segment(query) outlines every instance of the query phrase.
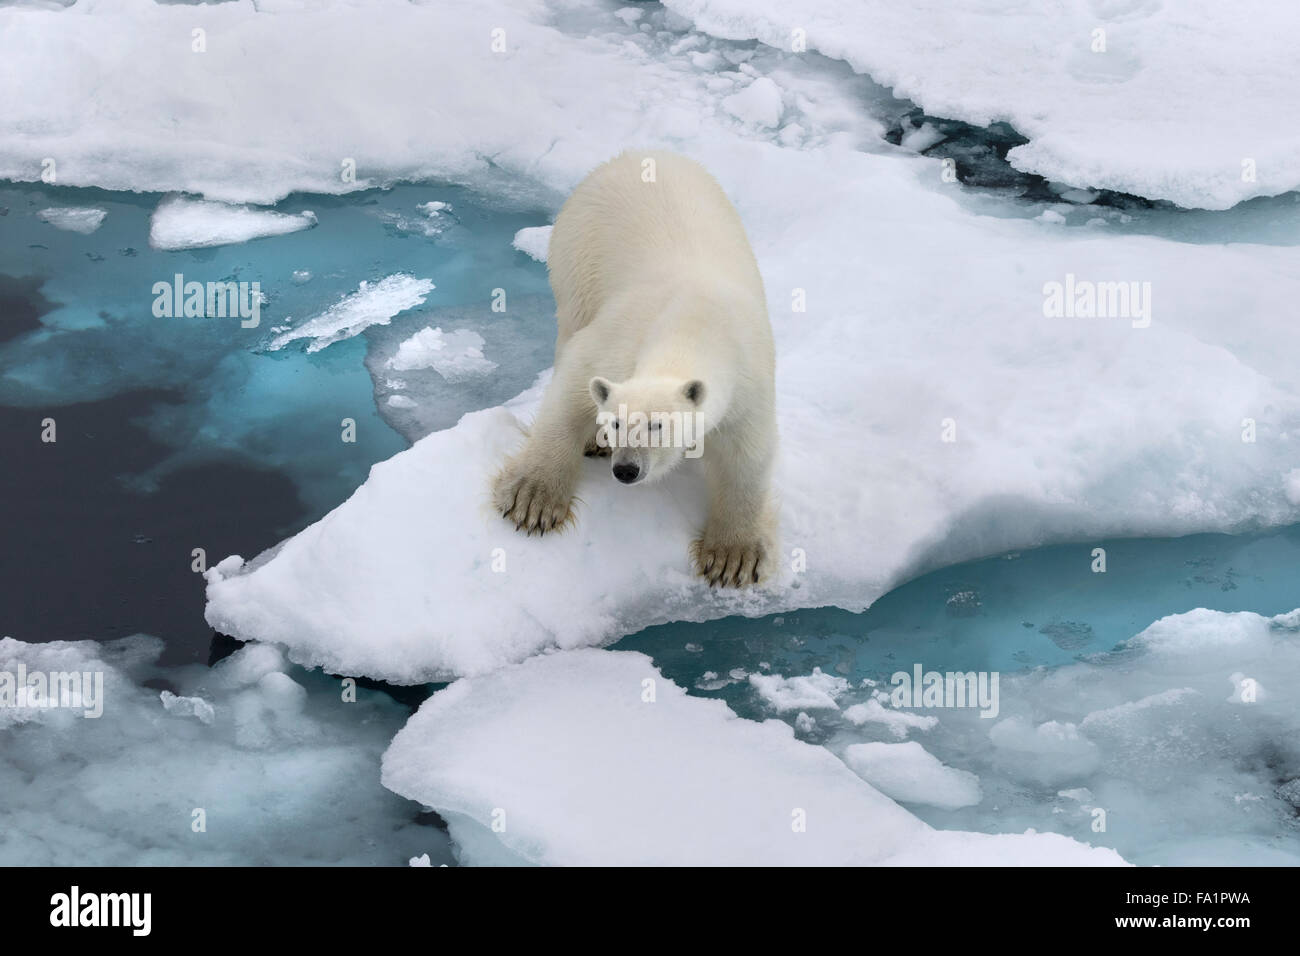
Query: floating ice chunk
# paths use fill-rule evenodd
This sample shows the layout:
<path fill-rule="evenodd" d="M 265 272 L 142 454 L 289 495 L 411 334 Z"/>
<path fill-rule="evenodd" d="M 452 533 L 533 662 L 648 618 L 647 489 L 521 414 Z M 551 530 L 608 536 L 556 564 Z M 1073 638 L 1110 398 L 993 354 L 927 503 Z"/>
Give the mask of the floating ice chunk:
<path fill-rule="evenodd" d="M 88 235 L 96 231 L 107 216 L 107 210 L 92 207 L 54 207 L 41 210 L 38 214 L 39 218 L 57 228 Z"/>
<path fill-rule="evenodd" d="M 895 737 L 904 738 L 910 729 L 925 730 L 933 728 L 939 721 L 936 716 L 914 714 L 904 711 L 887 708 L 877 698 L 873 697 L 862 703 L 852 705 L 843 711 L 843 716 L 858 727 L 869 722 L 883 724 Z"/>
<path fill-rule="evenodd" d="M 799 710 L 838 709 L 835 698 L 848 690 L 849 684 L 845 678 L 823 673 L 819 668 L 814 668 L 812 674 L 787 678 L 780 675 L 749 674 L 749 681 L 767 705 L 779 713 Z"/>
<path fill-rule="evenodd" d="M 1181 0 L 1177 3 L 991 3 L 986 0 L 922 0 L 901 4 L 888 0 L 665 0 L 666 7 L 693 21 L 698 29 L 726 39 L 755 39 L 787 51 L 794 28 L 803 30 L 809 48 L 842 60 L 935 115 L 983 126 L 1005 119 L 1031 142 L 1012 149 L 1007 157 L 1016 168 L 1060 182 L 1117 190 L 1197 208 L 1223 209 L 1255 196 L 1272 196 L 1300 188 L 1300 99 L 1294 95 L 1294 38 L 1300 26 L 1300 7 L 1263 0 L 1226 5 L 1216 0 Z"/>
<path fill-rule="evenodd" d="M 400 343 L 397 352 L 386 364 L 397 372 L 431 368 L 449 382 L 458 382 L 488 374 L 498 366 L 483 356 L 484 338 L 473 330 L 459 329 L 446 334 L 439 328 L 426 327 Z"/>
<path fill-rule="evenodd" d="M 1051 784 L 1077 778 L 1093 771 L 1100 763 L 1096 745 L 1084 735 L 1076 724 L 1069 722 L 1048 721 L 1036 726 L 1018 715 L 999 722 L 989 730 L 989 738 L 995 747 L 1008 752 L 1007 770 L 1018 778 Z"/>
<path fill-rule="evenodd" d="M 425 853 L 417 857 L 412 857 L 409 861 L 409 866 L 414 867 L 430 867 L 432 866 L 429 854 Z"/>
<path fill-rule="evenodd" d="M 643 654 L 588 649 L 539 657 L 485 676 L 458 681 L 430 698 L 394 739 L 383 759 L 383 785 L 436 811 L 447 821 L 462 864 L 526 863 L 568 865 L 717 865 L 1010 864 L 1111 865 L 1123 863 L 1118 854 L 1052 834 L 993 835 L 934 830 L 865 783 L 826 749 L 798 741 L 788 724 L 774 720 L 760 723 L 737 718 L 721 700 L 692 697 L 663 677 Z M 584 813 L 571 813 L 574 792 L 582 792 Z"/>
<path fill-rule="evenodd" d="M 432 281 L 398 273 L 373 283 L 364 280 L 359 284 L 358 291 L 347 295 L 323 313 L 273 338 L 268 346 L 269 350 L 277 350 L 294 341 L 310 338 L 307 352 L 317 352 L 336 342 L 352 337 L 374 325 L 386 325 L 398 314 L 422 304 L 435 286 Z"/>
<path fill-rule="evenodd" d="M 401 232 L 418 234 L 428 238 L 435 238 L 443 234 L 453 221 L 447 216 L 443 215 L 452 209 L 449 203 L 438 201 L 431 201 L 419 204 L 415 208 L 421 214 L 414 218 L 393 210 L 384 210 L 379 212 L 379 218 Z"/>
<path fill-rule="evenodd" d="M 399 394 L 390 394 L 385 401 L 387 405 L 394 408 L 411 409 L 418 407 L 418 403 L 406 396 Z"/>
<path fill-rule="evenodd" d="M 176 196 L 162 199 L 151 218 L 150 243 L 156 249 L 175 250 L 215 246 L 244 242 L 259 238 L 283 235 L 312 227 L 317 223 L 316 215 L 308 210 L 295 215 Z"/>
<path fill-rule="evenodd" d="M 1100 195 L 1098 191 L 1092 190 L 1073 188 L 1062 190 L 1059 194 L 1060 198 L 1068 202 L 1077 204 L 1086 205 L 1095 202 Z"/>
<path fill-rule="evenodd" d="M 546 262 L 550 238 L 554 226 L 540 226 L 521 229 L 516 233 L 512 243 L 514 248 L 526 254 L 538 262 Z"/>
<path fill-rule="evenodd" d="M 779 126 L 783 108 L 781 92 L 776 83 L 767 77 L 759 77 L 744 89 L 723 99 L 721 105 L 729 113 L 747 125 L 764 128 L 774 128 Z"/>
<path fill-rule="evenodd" d="M 979 779 L 975 774 L 946 766 L 913 740 L 905 743 L 889 743 L 873 742 L 851 745 L 845 749 L 844 762 L 857 774 L 889 797 L 904 803 L 924 804 L 945 809 L 956 809 L 978 804 L 982 798 Z"/>
<path fill-rule="evenodd" d="M 905 148 L 921 153 L 947 138 L 933 123 L 924 123 L 920 126 L 915 128 L 904 134 L 901 140 L 901 145 Z"/>
<path fill-rule="evenodd" d="M 180 697 L 164 689 L 160 695 L 163 706 L 167 712 L 179 716 L 194 716 L 201 722 L 205 724 L 212 724 L 215 718 L 215 710 L 209 702 L 200 697 Z"/>

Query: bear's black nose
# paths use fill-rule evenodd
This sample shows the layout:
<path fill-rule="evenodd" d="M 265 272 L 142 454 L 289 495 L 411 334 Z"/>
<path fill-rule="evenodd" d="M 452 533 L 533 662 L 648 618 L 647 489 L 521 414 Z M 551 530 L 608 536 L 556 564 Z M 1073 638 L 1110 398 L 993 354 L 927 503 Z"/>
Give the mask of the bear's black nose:
<path fill-rule="evenodd" d="M 638 478 L 640 471 L 639 466 L 634 463 L 620 463 L 613 466 L 613 474 L 616 479 L 623 483 L 632 483 Z"/>

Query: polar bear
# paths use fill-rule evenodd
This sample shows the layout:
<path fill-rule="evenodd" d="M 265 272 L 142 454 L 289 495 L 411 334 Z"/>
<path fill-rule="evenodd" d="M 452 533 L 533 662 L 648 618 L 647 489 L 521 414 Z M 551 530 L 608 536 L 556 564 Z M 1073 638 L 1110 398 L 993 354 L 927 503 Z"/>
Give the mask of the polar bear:
<path fill-rule="evenodd" d="M 551 233 L 547 264 L 557 309 L 558 327 L 554 373 L 523 448 L 506 462 L 493 481 L 493 502 L 503 517 L 528 534 L 560 530 L 573 520 L 573 501 L 584 455 L 609 455 L 613 479 L 628 485 L 662 480 L 686 457 L 701 457 L 710 495 L 705 527 L 689 548 L 696 572 L 713 586 L 744 587 L 765 581 L 775 562 L 775 517 L 770 482 L 777 440 L 774 401 L 775 354 L 762 279 L 738 214 L 712 176 L 701 165 L 673 153 L 629 151 L 593 170 L 565 203 Z"/>

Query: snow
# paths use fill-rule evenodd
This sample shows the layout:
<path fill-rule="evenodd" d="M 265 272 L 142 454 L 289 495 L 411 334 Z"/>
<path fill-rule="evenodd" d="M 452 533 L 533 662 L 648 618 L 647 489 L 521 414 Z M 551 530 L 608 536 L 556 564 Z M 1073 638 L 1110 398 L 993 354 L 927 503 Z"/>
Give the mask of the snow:
<path fill-rule="evenodd" d="M 915 741 L 901 743 L 872 742 L 852 745 L 845 750 L 844 759 L 850 769 L 886 795 L 903 803 L 921 803 L 948 809 L 977 805 L 982 798 L 977 775 L 945 766 Z"/>
<path fill-rule="evenodd" d="M 57 228 L 87 235 L 96 231 L 107 217 L 107 211 L 93 207 L 52 207 L 38 211 L 39 218 Z"/>
<path fill-rule="evenodd" d="M 149 240 L 154 248 L 165 250 L 200 248 L 245 242 L 255 239 L 282 235 L 310 228 L 317 223 L 316 215 L 309 211 L 291 215 L 216 202 L 187 199 L 183 197 L 170 197 L 160 202 L 152 217 Z"/>
<path fill-rule="evenodd" d="M 1255 196 L 1274 196 L 1300 187 L 1300 102 L 1294 95 L 1294 40 L 1300 24 L 1300 7 L 1263 0 L 1224 5 L 1216 0 L 1180 0 L 1176 3 L 1123 0 L 1103 4 L 1082 0 L 1027 4 L 1002 0 L 920 0 L 903 4 L 882 0 L 665 0 L 665 5 L 704 31 L 726 39 L 752 39 L 791 52 L 796 29 L 805 31 L 807 48 L 840 60 L 923 107 L 928 114 L 983 126 L 1005 120 L 1031 142 L 1014 148 L 1007 157 L 1014 167 L 1072 186 L 1111 189 L 1196 208 L 1223 209 Z"/>
<path fill-rule="evenodd" d="M 512 244 L 514 248 L 522 252 L 539 262 L 546 262 L 552 226 L 542 226 L 520 229 L 516 234 Z"/>
<path fill-rule="evenodd" d="M 429 698 L 394 739 L 383 759 L 383 785 L 438 812 L 447 822 L 461 864 L 630 865 L 960 865 L 977 861 L 990 865 L 1118 865 L 1119 855 L 1054 834 L 984 834 L 933 830 L 859 778 L 826 749 L 798 741 L 785 723 L 740 720 L 720 701 L 688 696 L 639 653 L 582 650 L 538 657 L 489 675 L 459 681 Z M 581 781 L 582 813 L 574 812 L 574 781 Z"/>
<path fill-rule="evenodd" d="M 796 152 L 729 136 L 704 144 L 697 155 L 731 192 L 751 234 L 765 279 L 778 353 L 778 421 L 782 445 L 775 481 L 781 509 L 783 559 L 771 588 L 756 592 L 709 592 L 690 573 L 686 549 L 704 520 L 701 476 L 693 461 L 663 484 L 628 491 L 598 461 L 584 464 L 576 526 L 558 537 L 521 538 L 486 507 L 488 482 L 536 409 L 538 386 L 503 407 L 473 413 L 373 469 L 368 483 L 330 515 L 239 575 L 210 579 L 207 619 L 218 631 L 286 645 L 295 661 L 407 683 L 481 672 L 550 648 L 598 645 L 653 624 L 831 605 L 858 611 L 915 573 L 977 557 L 1051 542 L 1241 530 L 1300 521 L 1300 511 L 1279 480 L 1300 456 L 1300 400 L 1289 356 L 1300 349 L 1300 331 L 1275 304 L 1300 300 L 1300 265 L 1287 247 L 1197 245 L 1141 236 L 1106 236 L 968 214 L 940 183 L 934 163 L 830 148 Z M 1047 289 L 1070 276 L 1092 288 L 1108 282 L 1151 283 L 1149 327 L 1130 315 L 1046 317 Z M 826 248 L 870 250 L 859 269 L 847 270 Z M 789 190 L 786 183 L 816 181 L 818 190 Z M 1214 389 L 1188 389 L 1188 381 L 1215 382 Z M 1254 441 L 1243 441 L 1246 420 L 1254 421 Z"/>
<path fill-rule="evenodd" d="M 317 352 L 336 342 L 350 338 L 375 325 L 386 325 L 396 316 L 423 303 L 436 286 L 432 281 L 397 272 L 376 282 L 361 281 L 356 292 L 346 295 L 324 312 L 274 337 L 267 347 L 274 352 L 297 340 L 308 339 L 307 353 Z"/>
<path fill-rule="evenodd" d="M 102 717 L 88 719 L 69 709 L 0 708 L 0 833 L 5 834 L 0 855 L 8 866 L 347 865 L 401 865 L 415 852 L 450 860 L 445 835 L 416 821 L 416 808 L 385 791 L 378 782 L 380 753 L 405 719 L 406 709 L 380 693 L 358 690 L 355 702 L 342 703 L 338 681 L 291 669 L 273 647 L 249 645 L 212 667 L 157 668 L 162 640 L 138 635 L 116 641 L 29 643 L 0 639 L 0 672 L 86 672 L 103 674 L 105 701 Z M 203 810 L 202 828 L 196 830 L 195 810 Z"/>
<path fill-rule="evenodd" d="M 484 338 L 472 330 L 460 329 L 445 334 L 440 328 L 426 327 L 400 343 L 397 352 L 387 365 L 395 371 L 404 371 L 431 368 L 449 382 L 456 382 L 488 374 L 498 366 L 483 356 Z"/>
<path fill-rule="evenodd" d="M 756 127 L 771 128 L 779 125 L 783 109 L 781 93 L 779 88 L 769 77 L 759 77 L 739 92 L 725 98 L 721 102 L 722 108 L 745 124 Z"/>

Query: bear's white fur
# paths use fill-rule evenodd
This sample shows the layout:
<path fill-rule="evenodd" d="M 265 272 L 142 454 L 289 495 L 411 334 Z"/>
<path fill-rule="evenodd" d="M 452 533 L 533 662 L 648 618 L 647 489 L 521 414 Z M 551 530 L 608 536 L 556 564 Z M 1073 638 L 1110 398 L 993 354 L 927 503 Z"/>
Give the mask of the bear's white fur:
<path fill-rule="evenodd" d="M 629 151 L 597 168 L 576 188 L 557 218 L 549 244 L 548 267 L 558 315 L 555 370 L 524 448 L 508 460 L 494 480 L 493 502 L 503 516 L 528 533 L 562 529 L 573 517 L 572 504 L 584 454 L 611 454 L 614 477 L 628 483 L 661 479 L 686 456 L 702 458 L 710 494 L 707 522 L 691 548 L 696 571 L 714 585 L 745 587 L 765 580 L 775 562 L 775 519 L 770 480 L 777 439 L 774 403 L 774 347 L 761 276 L 738 215 L 717 182 L 697 163 L 672 153 Z"/>

